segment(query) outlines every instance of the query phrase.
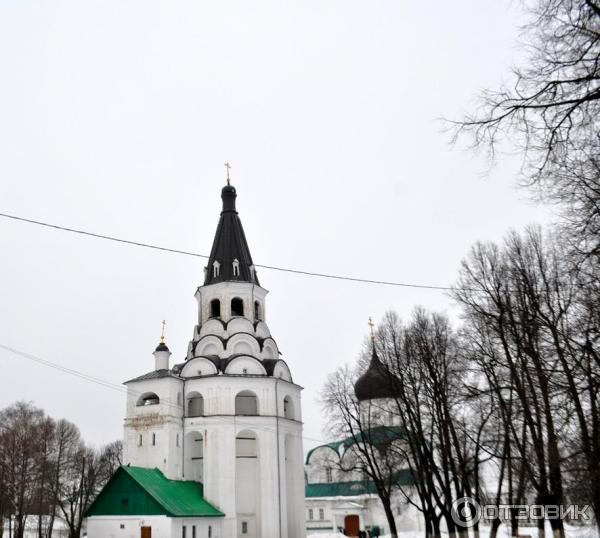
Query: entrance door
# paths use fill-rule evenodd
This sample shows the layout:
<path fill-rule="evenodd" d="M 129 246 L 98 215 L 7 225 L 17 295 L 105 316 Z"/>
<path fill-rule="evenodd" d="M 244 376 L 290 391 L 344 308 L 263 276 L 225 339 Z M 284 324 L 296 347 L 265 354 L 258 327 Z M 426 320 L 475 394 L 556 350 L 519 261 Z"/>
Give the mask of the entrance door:
<path fill-rule="evenodd" d="M 151 527 L 149 526 L 142 526 L 141 529 L 141 538 L 151 538 Z"/>
<path fill-rule="evenodd" d="M 359 516 L 357 515 L 349 515 L 344 518 L 345 535 L 352 537 L 358 537 L 360 529 Z"/>

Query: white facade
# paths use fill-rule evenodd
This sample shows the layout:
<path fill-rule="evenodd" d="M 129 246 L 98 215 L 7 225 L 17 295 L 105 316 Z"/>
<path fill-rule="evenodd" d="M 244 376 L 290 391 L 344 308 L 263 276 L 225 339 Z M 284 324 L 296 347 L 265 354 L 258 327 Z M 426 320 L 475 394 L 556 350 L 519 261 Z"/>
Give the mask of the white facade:
<path fill-rule="evenodd" d="M 151 527 L 151 538 L 164 538 L 179 537 L 183 535 L 183 527 L 186 526 L 186 537 L 192 538 L 194 527 L 196 538 L 226 538 L 220 531 L 220 523 L 219 519 L 203 518 L 172 518 L 165 516 L 144 516 L 140 517 L 134 516 L 96 516 L 88 520 L 88 536 L 96 536 L 106 538 L 140 538 L 142 527 Z"/>
<path fill-rule="evenodd" d="M 243 266 L 243 253 L 231 261 L 215 259 L 205 270 L 213 272 L 208 276 L 219 277 L 231 262 L 234 280 L 219 281 L 199 287 L 195 295 L 198 303 L 198 317 L 184 362 L 171 367 L 169 363 L 170 353 L 163 343 L 154 352 L 154 371 L 128 382 L 127 408 L 125 421 L 124 462 L 138 467 L 158 467 L 168 479 L 200 481 L 204 488 L 204 498 L 226 515 L 219 523 L 211 522 L 213 535 L 226 537 L 299 538 L 305 537 L 304 483 L 302 441 L 301 387 L 295 384 L 265 321 L 267 291 L 256 282 L 253 265 Z M 179 537 L 182 533 L 161 520 L 157 525 L 157 532 Z M 222 223 L 220 222 L 212 252 L 219 252 L 217 244 Z M 225 187 L 224 192 L 231 198 L 231 187 Z M 247 281 L 235 277 L 251 274 Z M 228 210 L 224 199 L 224 213 Z"/>

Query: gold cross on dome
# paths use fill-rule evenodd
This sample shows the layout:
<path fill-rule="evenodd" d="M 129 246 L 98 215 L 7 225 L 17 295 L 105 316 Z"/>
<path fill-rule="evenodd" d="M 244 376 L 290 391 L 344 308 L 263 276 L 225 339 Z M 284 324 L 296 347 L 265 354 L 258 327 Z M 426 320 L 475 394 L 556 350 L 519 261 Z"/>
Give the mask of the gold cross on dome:
<path fill-rule="evenodd" d="M 371 338 L 371 339 L 374 343 L 375 338 L 374 335 L 374 324 L 371 317 L 369 317 L 369 321 L 368 324 L 370 328 Z"/>
<path fill-rule="evenodd" d="M 165 339 L 165 330 L 166 322 L 164 319 L 162 322 L 162 326 L 161 337 L 160 339 L 161 343 L 164 343 Z"/>
<path fill-rule="evenodd" d="M 231 167 L 228 161 L 224 165 L 226 168 L 226 175 L 227 185 L 230 185 L 230 169 Z"/>

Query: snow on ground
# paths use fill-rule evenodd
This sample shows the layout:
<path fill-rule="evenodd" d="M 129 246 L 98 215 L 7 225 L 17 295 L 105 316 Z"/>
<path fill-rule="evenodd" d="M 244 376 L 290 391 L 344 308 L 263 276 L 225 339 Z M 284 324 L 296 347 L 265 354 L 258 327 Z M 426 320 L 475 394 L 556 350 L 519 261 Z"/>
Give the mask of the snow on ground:
<path fill-rule="evenodd" d="M 585 526 L 579 526 L 565 525 L 565 529 L 567 538 L 600 538 L 598 534 L 595 526 L 590 524 Z M 538 532 L 536 527 L 519 527 L 519 536 L 522 537 L 528 536 L 534 538 L 538 538 Z M 344 538 L 344 535 L 340 533 L 320 533 L 314 534 L 310 533 L 308 538 Z M 424 538 L 424 532 L 398 532 L 398 538 Z M 504 524 L 499 530 L 497 534 L 498 538 L 510 538 L 510 527 Z M 489 536 L 490 527 L 480 527 L 480 538 L 486 538 Z M 549 524 L 547 524 L 546 534 L 546 538 L 552 538 L 552 532 Z M 381 538 L 391 538 L 391 535 L 381 535 Z M 448 538 L 447 533 L 442 533 L 442 538 Z"/>

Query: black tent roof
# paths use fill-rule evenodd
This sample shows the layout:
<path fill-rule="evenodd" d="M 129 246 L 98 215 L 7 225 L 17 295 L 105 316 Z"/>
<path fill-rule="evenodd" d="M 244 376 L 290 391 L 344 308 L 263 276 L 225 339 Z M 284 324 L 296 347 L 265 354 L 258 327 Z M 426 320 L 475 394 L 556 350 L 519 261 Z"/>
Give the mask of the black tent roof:
<path fill-rule="evenodd" d="M 241 221 L 238 215 L 235 203 L 237 195 L 236 190 L 232 185 L 226 185 L 222 190 L 221 195 L 223 206 L 210 255 L 205 276 L 204 285 L 227 281 L 233 281 L 248 282 L 260 285 L 255 270 Z M 237 259 L 237 269 L 234 275 L 234 263 Z M 218 271 L 215 271 L 215 261 L 219 264 Z"/>

